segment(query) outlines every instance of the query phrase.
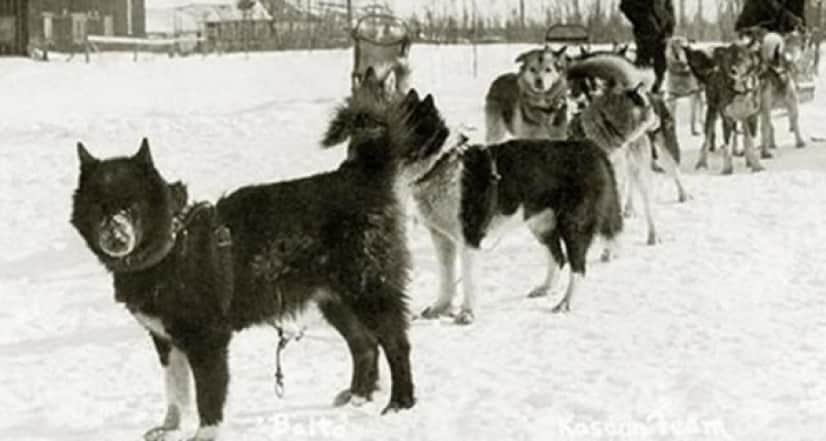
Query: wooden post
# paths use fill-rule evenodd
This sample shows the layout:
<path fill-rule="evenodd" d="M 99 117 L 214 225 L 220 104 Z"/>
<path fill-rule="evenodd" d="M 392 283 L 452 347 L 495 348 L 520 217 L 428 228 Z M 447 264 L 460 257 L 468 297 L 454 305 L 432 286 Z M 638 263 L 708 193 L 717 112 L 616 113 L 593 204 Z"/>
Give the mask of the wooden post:
<path fill-rule="evenodd" d="M 346 0 L 347 18 L 347 30 L 348 34 L 351 32 L 353 24 L 352 17 L 352 0 Z"/>

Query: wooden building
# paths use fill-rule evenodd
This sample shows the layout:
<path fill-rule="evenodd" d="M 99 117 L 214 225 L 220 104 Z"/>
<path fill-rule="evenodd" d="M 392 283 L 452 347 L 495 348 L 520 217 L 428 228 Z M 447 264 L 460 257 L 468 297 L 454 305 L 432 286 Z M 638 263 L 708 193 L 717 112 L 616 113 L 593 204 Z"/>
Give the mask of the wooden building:
<path fill-rule="evenodd" d="M 76 50 L 83 46 L 86 35 L 134 36 L 141 37 L 145 36 L 145 0 L 0 0 L 0 55 L 25 55 L 31 46 L 62 51 Z"/>

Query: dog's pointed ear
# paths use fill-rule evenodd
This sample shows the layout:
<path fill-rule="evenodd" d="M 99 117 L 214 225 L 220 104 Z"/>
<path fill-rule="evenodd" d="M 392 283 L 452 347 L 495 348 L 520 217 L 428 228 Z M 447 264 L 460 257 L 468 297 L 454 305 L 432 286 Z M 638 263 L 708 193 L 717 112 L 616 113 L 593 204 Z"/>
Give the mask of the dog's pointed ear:
<path fill-rule="evenodd" d="M 781 50 L 781 46 L 779 45 L 775 48 L 773 56 L 773 63 L 776 65 L 781 65 L 783 61 L 783 54 Z"/>
<path fill-rule="evenodd" d="M 370 84 L 373 82 L 377 82 L 377 76 L 375 70 L 373 66 L 369 66 L 366 70 L 361 80 L 361 84 Z"/>
<path fill-rule="evenodd" d="M 533 55 L 535 51 L 537 50 L 534 49 L 527 51 L 520 54 L 516 57 L 515 62 L 515 63 L 519 64 L 523 64 L 529 56 Z"/>
<path fill-rule="evenodd" d="M 153 160 L 148 140 L 145 136 L 142 140 L 140 147 L 138 151 L 132 158 L 132 159 L 140 164 L 150 168 L 154 166 Z"/>
<path fill-rule="evenodd" d="M 182 210 L 186 207 L 188 199 L 188 191 L 186 185 L 180 181 L 176 181 L 169 185 L 170 192 L 172 197 L 172 201 L 174 206 L 173 208 L 176 213 Z"/>
<path fill-rule="evenodd" d="M 420 107 L 425 110 L 429 112 L 430 112 L 435 109 L 434 99 L 432 95 L 433 94 L 428 94 L 425 98 L 425 99 L 421 101 Z"/>
<path fill-rule="evenodd" d="M 321 142 L 322 147 L 327 148 L 338 145 L 346 141 L 351 135 L 354 117 L 352 111 L 347 107 L 340 107 L 337 111 L 330 123 Z"/>
<path fill-rule="evenodd" d="M 580 57 L 584 57 L 588 55 L 589 53 L 587 49 L 583 46 L 580 46 Z"/>
<path fill-rule="evenodd" d="M 100 161 L 91 154 L 86 148 L 82 142 L 77 142 L 77 152 L 80 163 L 82 169 L 86 170 L 91 168 L 98 164 Z"/>
<path fill-rule="evenodd" d="M 415 89 L 410 89 L 401 103 L 399 107 L 403 112 L 407 112 L 415 108 L 419 104 L 420 100 L 418 93 Z"/>
<path fill-rule="evenodd" d="M 630 46 L 627 42 L 626 44 L 620 46 L 617 52 L 618 54 L 622 56 L 626 56 L 628 52 Z"/>
<path fill-rule="evenodd" d="M 397 80 L 395 72 L 391 69 L 382 81 L 382 86 L 384 91 L 388 96 L 392 96 L 396 93 L 397 89 Z"/>
<path fill-rule="evenodd" d="M 562 45 L 558 50 L 554 51 L 552 51 L 553 55 L 558 58 L 562 57 L 566 52 L 567 48 L 567 45 Z"/>

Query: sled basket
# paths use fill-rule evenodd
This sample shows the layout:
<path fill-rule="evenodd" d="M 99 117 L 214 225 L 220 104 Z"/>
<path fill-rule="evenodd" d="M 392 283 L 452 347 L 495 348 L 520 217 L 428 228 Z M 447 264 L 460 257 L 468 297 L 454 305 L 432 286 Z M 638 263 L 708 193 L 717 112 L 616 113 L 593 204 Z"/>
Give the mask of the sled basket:
<path fill-rule="evenodd" d="M 588 29 L 584 26 L 575 24 L 554 24 L 547 28 L 545 35 L 545 44 L 570 45 L 578 45 L 586 49 L 590 49 L 590 37 Z"/>
<path fill-rule="evenodd" d="M 401 58 L 405 60 L 408 56 L 411 40 L 409 28 L 404 21 L 392 15 L 377 13 L 366 15 L 359 19 L 351 34 L 354 42 L 354 62 L 351 79 L 353 87 L 364 75 L 368 67 L 392 62 Z"/>

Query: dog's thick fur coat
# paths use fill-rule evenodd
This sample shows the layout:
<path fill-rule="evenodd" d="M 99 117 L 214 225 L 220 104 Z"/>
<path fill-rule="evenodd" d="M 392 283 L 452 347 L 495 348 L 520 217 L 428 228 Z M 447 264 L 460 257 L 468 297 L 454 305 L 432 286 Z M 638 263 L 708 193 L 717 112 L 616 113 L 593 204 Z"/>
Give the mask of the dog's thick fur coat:
<path fill-rule="evenodd" d="M 389 364 L 392 385 L 387 410 L 409 408 L 415 404 L 409 354 L 406 286 L 411 261 L 406 245 L 403 210 L 395 192 L 398 169 L 406 156 L 410 161 L 419 153 L 390 149 L 386 131 L 352 138 L 361 160 L 351 161 L 338 170 L 287 182 L 244 187 L 220 199 L 214 207 L 199 205 L 192 215 L 182 215 L 186 199 L 182 184 L 169 185 L 155 168 L 146 140 L 134 157 L 98 160 L 80 144 L 81 173 L 74 199 L 72 223 L 113 276 L 116 301 L 123 303 L 150 332 L 161 362 L 172 381 L 168 382 L 170 402 L 164 423 L 146 434 L 151 441 L 179 428 L 189 372 L 194 376 L 200 426 L 194 440 L 214 439 L 222 419 L 229 378 L 227 354 L 232 332 L 295 314 L 314 300 L 329 323 L 343 335 L 350 349 L 354 366 L 351 384 L 337 399 L 338 404 L 353 399 L 370 399 L 378 380 L 378 347 L 382 348 Z M 381 104 L 356 102 L 349 107 L 350 116 L 381 121 L 389 127 L 401 127 L 407 120 L 406 109 L 397 111 Z"/>
<path fill-rule="evenodd" d="M 566 96 L 568 87 L 565 80 L 565 71 L 566 59 L 563 48 L 558 51 L 546 48 L 532 50 L 519 55 L 515 61 L 520 64 L 519 72 L 502 74 L 493 81 L 487 93 L 485 103 L 486 131 L 486 142 L 491 143 L 502 141 L 508 133 L 516 138 L 545 139 L 564 139 L 567 131 L 568 111 Z"/>
<path fill-rule="evenodd" d="M 732 43 L 725 46 L 715 47 L 711 56 L 702 51 L 686 46 L 685 51 L 689 65 L 695 75 L 704 85 L 707 108 L 704 127 L 705 137 L 697 163 L 696 168 L 707 168 L 707 156 L 715 142 L 715 126 L 718 117 L 722 118 L 724 142 L 724 162 L 722 174 L 733 174 L 734 129 L 737 123 L 743 123 L 744 147 L 747 165 L 754 171 L 760 171 L 764 169 L 755 152 L 752 138 L 756 135 L 758 119 L 762 104 L 759 56 L 754 50 L 738 43 Z"/>
<path fill-rule="evenodd" d="M 505 143 L 488 146 L 474 146 L 464 151 L 462 159 L 460 218 L 464 243 L 477 250 L 498 220 L 517 216 L 526 223 L 535 237 L 548 250 L 549 260 L 545 281 L 531 292 L 531 296 L 544 296 L 554 283 L 557 270 L 567 262 L 571 264 L 571 276 L 566 293 L 554 308 L 555 312 L 568 311 L 579 280 L 585 275 L 586 257 L 593 239 L 598 235 L 612 241 L 623 227 L 618 192 L 612 166 L 605 152 L 591 141 L 513 140 Z M 440 298 L 430 309 L 430 314 L 438 314 L 449 308 L 452 298 Z"/>

